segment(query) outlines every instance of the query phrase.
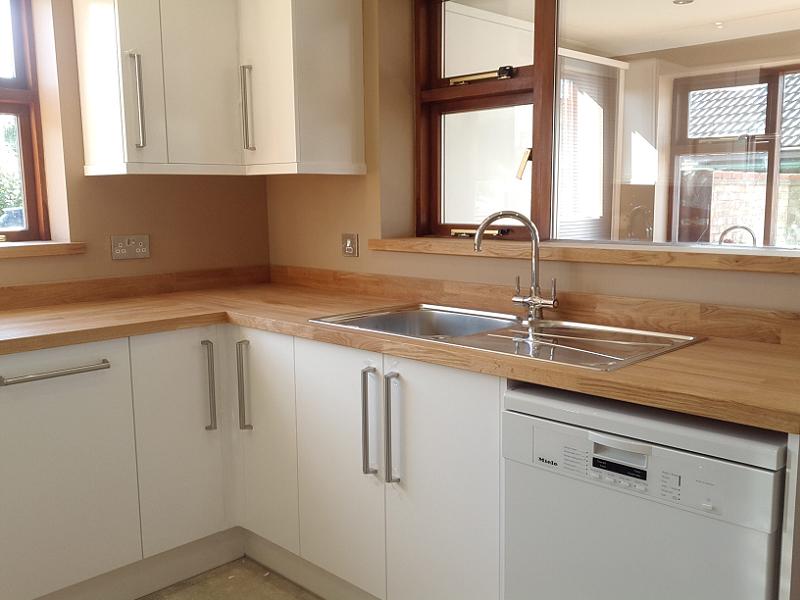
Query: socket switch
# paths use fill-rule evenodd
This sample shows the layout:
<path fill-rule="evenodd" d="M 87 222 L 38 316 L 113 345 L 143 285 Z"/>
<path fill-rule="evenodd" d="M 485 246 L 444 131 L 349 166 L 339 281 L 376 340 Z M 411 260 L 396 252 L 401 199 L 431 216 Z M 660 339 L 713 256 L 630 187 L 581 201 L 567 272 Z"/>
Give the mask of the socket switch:
<path fill-rule="evenodd" d="M 359 247 L 358 234 L 354 233 L 343 233 L 341 240 L 342 255 L 345 257 L 349 257 L 354 258 L 359 256 Z"/>
<path fill-rule="evenodd" d="M 121 260 L 144 259 L 150 258 L 150 238 L 146 233 L 141 235 L 133 235 L 111 236 L 111 242 L 112 260 Z"/>

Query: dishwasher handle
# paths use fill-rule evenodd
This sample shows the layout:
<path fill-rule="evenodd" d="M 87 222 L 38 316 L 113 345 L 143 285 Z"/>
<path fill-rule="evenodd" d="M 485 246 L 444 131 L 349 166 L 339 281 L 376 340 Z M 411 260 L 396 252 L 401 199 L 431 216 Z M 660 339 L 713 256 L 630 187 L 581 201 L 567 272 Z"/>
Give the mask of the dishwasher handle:
<path fill-rule="evenodd" d="M 591 431 L 588 434 L 588 439 L 593 442 L 610 448 L 647 456 L 652 455 L 652 446 L 627 439 Z"/>

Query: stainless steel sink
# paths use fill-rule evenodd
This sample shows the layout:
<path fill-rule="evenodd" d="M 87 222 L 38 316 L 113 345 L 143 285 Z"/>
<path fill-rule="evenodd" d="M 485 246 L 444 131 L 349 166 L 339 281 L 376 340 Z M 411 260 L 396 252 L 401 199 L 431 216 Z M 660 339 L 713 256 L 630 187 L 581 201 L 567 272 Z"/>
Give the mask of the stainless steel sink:
<path fill-rule="evenodd" d="M 340 315 L 311 320 L 316 323 L 338 325 L 353 328 L 418 338 L 435 339 L 468 336 L 510 327 L 521 327 L 521 321 L 515 316 L 422 304 L 418 305 L 391 308 L 372 312 Z"/>
<path fill-rule="evenodd" d="M 564 321 L 537 321 L 530 336 L 527 327 L 513 327 L 488 333 L 480 338 L 476 336 L 466 336 L 450 339 L 457 345 L 523 356 L 555 363 L 608 371 L 634 364 L 700 341 L 702 338 Z"/>
<path fill-rule="evenodd" d="M 604 371 L 613 370 L 663 354 L 700 341 L 702 338 L 574 322 L 542 320 L 536 322 L 531 330 L 518 318 L 511 315 L 422 304 L 312 319 L 314 323 L 389 334 L 418 339 L 424 339 L 499 353 L 522 356 L 537 360 Z"/>

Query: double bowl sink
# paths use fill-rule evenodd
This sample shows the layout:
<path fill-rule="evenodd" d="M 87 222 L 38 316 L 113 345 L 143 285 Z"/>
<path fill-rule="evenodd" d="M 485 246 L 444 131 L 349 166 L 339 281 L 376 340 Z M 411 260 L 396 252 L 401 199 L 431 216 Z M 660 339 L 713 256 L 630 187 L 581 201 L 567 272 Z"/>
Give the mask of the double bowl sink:
<path fill-rule="evenodd" d="M 530 328 L 520 319 L 512 315 L 422 304 L 311 319 L 312 323 L 433 341 L 505 354 L 523 356 L 533 359 L 603 371 L 611 371 L 698 342 L 701 338 L 566 321 L 548 320 L 535 321 Z"/>

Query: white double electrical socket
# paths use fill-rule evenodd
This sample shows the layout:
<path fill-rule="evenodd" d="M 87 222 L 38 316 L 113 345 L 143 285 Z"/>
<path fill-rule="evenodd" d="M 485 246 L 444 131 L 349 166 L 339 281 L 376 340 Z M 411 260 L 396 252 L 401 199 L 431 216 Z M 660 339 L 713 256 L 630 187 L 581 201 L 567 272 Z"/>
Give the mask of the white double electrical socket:
<path fill-rule="evenodd" d="M 150 258 L 150 242 L 149 235 L 145 234 L 133 235 L 111 236 L 111 254 L 112 260 L 121 260 L 144 259 Z"/>

